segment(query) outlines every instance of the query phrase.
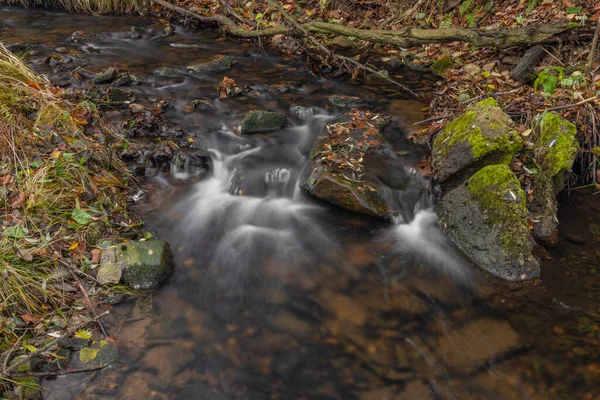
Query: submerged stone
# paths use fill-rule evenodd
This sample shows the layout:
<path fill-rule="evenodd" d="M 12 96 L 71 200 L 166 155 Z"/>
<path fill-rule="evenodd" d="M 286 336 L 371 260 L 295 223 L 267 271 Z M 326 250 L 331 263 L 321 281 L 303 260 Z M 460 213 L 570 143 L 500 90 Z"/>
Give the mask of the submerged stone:
<path fill-rule="evenodd" d="M 185 76 L 186 75 L 185 71 L 180 70 L 180 69 L 168 67 L 162 67 L 153 71 L 153 74 L 159 76 L 164 77 L 168 77 L 172 78 Z"/>
<path fill-rule="evenodd" d="M 337 95 L 333 95 L 328 98 L 329 103 L 334 106 L 337 107 L 351 109 L 356 107 L 362 104 L 362 100 L 358 97 L 353 96 Z"/>
<path fill-rule="evenodd" d="M 240 130 L 241 134 L 250 134 L 270 132 L 282 129 L 286 121 L 286 116 L 283 114 L 275 112 L 263 111 L 254 110 L 247 113 L 241 123 Z"/>
<path fill-rule="evenodd" d="M 470 171 L 479 167 L 492 164 L 509 164 L 513 157 L 518 152 L 522 145 L 522 140 L 516 131 L 514 122 L 502 110 L 494 100 L 490 98 L 477 103 L 471 107 L 464 113 L 446 125 L 443 131 L 436 137 L 433 147 L 433 164 L 437 168 L 439 181 L 444 181 L 456 174 L 466 170 Z"/>
<path fill-rule="evenodd" d="M 105 283 L 122 283 L 136 289 L 153 289 L 159 286 L 162 282 L 168 278 L 173 269 L 173 257 L 172 252 L 167 242 L 160 240 L 152 240 L 140 242 L 129 242 L 110 247 L 103 252 L 101 262 L 98 273 L 99 279 L 107 279 Z M 122 271 L 118 281 L 116 281 L 119 274 L 118 270 Z"/>
<path fill-rule="evenodd" d="M 202 62 L 194 64 L 187 66 L 187 69 L 193 72 L 200 73 L 206 73 L 224 71 L 230 69 L 232 66 L 233 61 L 233 57 L 229 56 L 224 56 L 209 62 Z"/>
<path fill-rule="evenodd" d="M 465 326 L 449 332 L 438 340 L 438 346 L 440 354 L 453 372 L 462 373 L 471 373 L 488 363 L 493 361 L 520 347 L 519 336 L 510 326 L 507 322 L 486 318 L 474 321 Z"/>
<path fill-rule="evenodd" d="M 482 268 L 495 275 L 507 280 L 514 281 L 538 277 L 540 272 L 538 261 L 532 256 L 533 240 L 529 231 L 525 194 L 517 178 L 507 165 L 491 165 L 483 168 L 472 176 L 467 182 L 445 194 L 438 206 L 437 210 L 441 225 L 452 239 L 462 248 L 466 255 Z"/>

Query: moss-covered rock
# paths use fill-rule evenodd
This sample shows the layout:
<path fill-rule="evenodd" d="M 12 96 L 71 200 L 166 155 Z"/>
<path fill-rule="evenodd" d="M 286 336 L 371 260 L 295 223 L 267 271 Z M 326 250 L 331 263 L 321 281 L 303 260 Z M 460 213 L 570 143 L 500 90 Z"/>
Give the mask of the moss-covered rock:
<path fill-rule="evenodd" d="M 546 175 L 553 178 L 563 174 L 571 169 L 579 148 L 576 137 L 577 131 L 575 125 L 565 119 L 554 113 L 550 112 L 543 115 L 540 121 L 540 133 L 535 143 L 535 148 L 538 155 L 542 162 L 542 172 Z"/>
<path fill-rule="evenodd" d="M 250 134 L 271 132 L 283 128 L 286 121 L 286 116 L 280 113 L 264 111 L 258 111 L 254 110 L 247 113 L 241 123 L 240 130 L 241 134 Z"/>
<path fill-rule="evenodd" d="M 121 271 L 120 282 L 135 289 L 153 289 L 157 287 L 168 278 L 173 269 L 173 254 L 167 242 L 160 240 L 152 240 L 140 242 L 128 242 L 113 246 L 103 251 L 97 278 L 102 279 L 106 282 L 114 283 Z"/>
<path fill-rule="evenodd" d="M 579 148 L 578 142 L 576 138 L 577 130 L 574 124 L 554 113 L 550 112 L 544 114 L 540 120 L 540 130 L 539 135 L 534 145 L 534 154 L 540 162 L 541 170 L 535 177 L 533 188 L 533 199 L 528 205 L 533 226 L 533 236 L 543 243 L 552 245 L 558 243 L 558 223 L 556 218 L 557 204 L 556 195 L 564 188 L 566 175 L 571 169 Z"/>
<path fill-rule="evenodd" d="M 438 214 L 442 225 L 449 235 L 465 252 L 470 258 L 482 268 L 501 278 L 513 281 L 533 278 L 539 275 L 539 264 L 532 255 L 533 241 L 529 232 L 525 194 L 517 178 L 507 165 L 491 165 L 483 168 L 462 185 L 448 192 L 439 203 Z"/>
<path fill-rule="evenodd" d="M 513 157 L 521 149 L 522 141 L 515 128 L 514 122 L 505 114 L 494 100 L 490 98 L 477 103 L 469 108 L 466 112 L 447 124 L 442 133 L 438 135 L 434 142 L 433 151 L 433 161 L 438 173 L 439 180 L 444 181 L 456 174 L 466 170 L 470 172 L 482 166 L 493 164 L 509 164 Z"/>
<path fill-rule="evenodd" d="M 362 100 L 358 97 L 354 96 L 340 95 L 333 95 L 328 98 L 329 103 L 335 107 L 350 109 L 355 108 L 363 104 Z"/>

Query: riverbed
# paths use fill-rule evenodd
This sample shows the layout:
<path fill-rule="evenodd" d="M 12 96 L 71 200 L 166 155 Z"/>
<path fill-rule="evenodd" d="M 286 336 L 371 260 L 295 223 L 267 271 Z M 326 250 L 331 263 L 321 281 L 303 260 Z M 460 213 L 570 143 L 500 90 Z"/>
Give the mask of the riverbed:
<path fill-rule="evenodd" d="M 358 96 L 372 112 L 391 114 L 393 122 L 383 133 L 403 160 L 403 169 L 417 175 L 428 152 L 409 141 L 415 122 L 424 118 L 427 101 L 416 101 L 386 82 L 365 78 L 363 84 L 335 71 L 325 71 L 325 78 L 308 69 L 302 56 L 285 55 L 256 43 L 232 41 L 213 31 L 194 31 L 177 25 L 172 36 L 165 32 L 166 22 L 154 18 L 75 15 L 49 11 L 0 8 L 0 40 L 5 44 L 33 44 L 27 57 L 32 67 L 66 90 L 89 88 L 90 81 L 75 86 L 71 72 L 78 67 L 97 74 L 113 65 L 136 76 L 140 84 L 126 87 L 136 103 L 151 108 L 168 103 L 163 114 L 169 126 L 187 133 L 188 146 L 208 152 L 213 162 L 208 174 L 183 168 L 151 173 L 141 184 L 141 196 L 134 206 L 157 236 L 169 241 L 175 252 L 176 270 L 165 286 L 153 293 L 112 306 L 105 326 L 119 348 L 119 358 L 113 365 L 95 373 L 61 376 L 43 383 L 44 399 L 555 399 L 596 399 L 600 390 L 600 313 L 598 270 L 600 229 L 599 204 L 594 189 L 586 188 L 561 195 L 561 239 L 559 247 L 541 252 L 542 280 L 515 284 L 505 283 L 471 266 L 437 228 L 429 197 L 414 213 L 412 219 L 394 223 L 348 213 L 308 197 L 297 189 L 296 177 L 306 160 L 306 149 L 336 111 L 327 101 L 331 95 Z M 246 110 L 263 109 L 291 114 L 300 107 L 314 110 L 278 132 L 247 137 L 237 134 L 236 127 Z M 419 93 L 431 93 L 435 77 L 396 67 L 392 76 Z M 233 56 L 232 69 L 211 73 L 188 73 L 185 66 L 222 56 Z M 243 99 L 220 99 L 216 87 L 226 75 L 246 91 Z M 117 107 L 103 111 L 116 130 L 127 124 L 128 111 Z M 50 53 L 73 59 L 59 66 L 46 62 Z M 199 98 L 211 104 L 211 112 L 199 112 L 191 106 Z M 155 71 L 168 67 L 182 72 L 166 76 Z M 248 182 L 265 179 L 260 191 Z"/>

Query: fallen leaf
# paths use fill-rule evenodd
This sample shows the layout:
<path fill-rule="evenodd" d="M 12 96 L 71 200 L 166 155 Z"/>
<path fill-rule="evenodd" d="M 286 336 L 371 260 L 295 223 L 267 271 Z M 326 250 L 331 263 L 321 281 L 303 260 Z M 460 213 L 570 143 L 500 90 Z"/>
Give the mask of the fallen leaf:
<path fill-rule="evenodd" d="M 558 326 L 554 326 L 553 328 L 553 332 L 559 335 L 561 335 L 565 334 L 565 330 L 562 327 Z"/>

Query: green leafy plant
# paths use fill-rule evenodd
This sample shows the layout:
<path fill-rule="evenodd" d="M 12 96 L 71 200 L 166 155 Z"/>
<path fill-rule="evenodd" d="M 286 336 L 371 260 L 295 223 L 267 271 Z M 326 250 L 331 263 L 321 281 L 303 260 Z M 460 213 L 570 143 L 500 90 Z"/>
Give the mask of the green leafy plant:
<path fill-rule="evenodd" d="M 464 0 L 460 5 L 458 10 L 461 17 L 465 16 L 465 15 L 471 11 L 474 5 L 474 1 L 472 0 Z"/>
<path fill-rule="evenodd" d="M 554 93 L 558 84 L 564 77 L 564 68 L 559 66 L 554 67 L 550 67 L 546 68 L 539 73 L 538 76 L 534 82 L 534 90 L 537 91 L 539 86 L 543 87 L 543 92 L 548 95 Z"/>

